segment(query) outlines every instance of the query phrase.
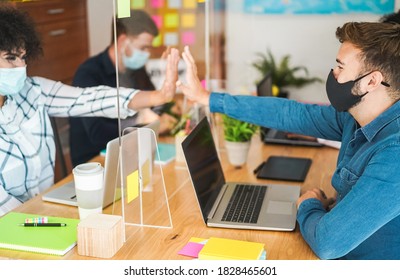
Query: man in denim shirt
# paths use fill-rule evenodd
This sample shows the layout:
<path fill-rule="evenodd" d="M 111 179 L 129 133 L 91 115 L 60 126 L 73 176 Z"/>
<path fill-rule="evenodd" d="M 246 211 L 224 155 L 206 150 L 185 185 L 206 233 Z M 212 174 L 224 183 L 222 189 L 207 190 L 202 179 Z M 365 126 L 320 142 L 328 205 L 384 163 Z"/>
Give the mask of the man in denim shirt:
<path fill-rule="evenodd" d="M 210 93 L 203 89 L 196 75 L 197 71 L 194 60 L 186 46 L 183 57 L 188 67 L 187 84 L 178 83 L 184 94 L 193 100 L 210 107 L 211 112 L 220 112 L 236 118 L 263 126 L 342 142 L 335 172 L 332 179 L 332 185 L 337 193 L 337 198 L 329 198 L 317 187 L 302 194 L 298 201 L 298 221 L 302 235 L 317 256 L 323 259 L 400 259 L 400 177 L 398 157 L 400 153 L 400 102 L 396 102 L 400 99 L 400 25 L 392 23 L 347 23 L 336 30 L 336 35 L 341 43 L 337 56 L 335 68 L 329 72 L 326 87 L 331 106 L 323 106 L 299 103 L 293 100 L 269 97 L 241 96 L 234 96 L 227 94 Z"/>

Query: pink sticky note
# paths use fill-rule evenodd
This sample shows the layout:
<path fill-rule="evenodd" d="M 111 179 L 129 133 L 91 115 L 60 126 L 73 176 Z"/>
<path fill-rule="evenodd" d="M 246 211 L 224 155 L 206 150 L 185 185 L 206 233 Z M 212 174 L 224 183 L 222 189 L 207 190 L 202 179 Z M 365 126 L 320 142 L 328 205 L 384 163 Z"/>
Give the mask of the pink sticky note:
<path fill-rule="evenodd" d="M 151 7 L 154 8 L 159 8 L 163 7 L 164 3 L 164 0 L 151 0 Z"/>
<path fill-rule="evenodd" d="M 189 32 L 183 32 L 182 35 L 182 44 L 185 45 L 193 45 L 195 42 L 195 34 L 193 32 L 187 31 Z"/>
<path fill-rule="evenodd" d="M 208 88 L 207 87 L 207 85 L 206 80 L 202 79 L 204 80 L 201 80 L 201 84 L 204 89 Z"/>
<path fill-rule="evenodd" d="M 160 28 L 162 27 L 162 16 L 158 15 L 153 15 L 151 16 L 157 27 Z"/>
<path fill-rule="evenodd" d="M 203 248 L 204 244 L 196 243 L 192 242 L 188 242 L 178 253 L 178 254 L 191 257 L 198 258 L 198 255 L 202 248 Z"/>

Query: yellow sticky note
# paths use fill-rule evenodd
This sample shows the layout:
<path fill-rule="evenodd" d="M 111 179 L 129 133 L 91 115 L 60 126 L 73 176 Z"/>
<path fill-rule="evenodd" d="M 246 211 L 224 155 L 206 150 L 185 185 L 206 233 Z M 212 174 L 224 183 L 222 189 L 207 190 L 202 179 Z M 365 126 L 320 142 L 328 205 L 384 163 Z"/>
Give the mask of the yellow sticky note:
<path fill-rule="evenodd" d="M 198 243 L 202 243 L 208 240 L 204 238 L 192 237 L 191 237 L 189 241 L 189 242 Z"/>
<path fill-rule="evenodd" d="M 117 5 L 117 17 L 119 18 L 123 18 L 130 17 L 130 0 L 118 0 Z"/>
<path fill-rule="evenodd" d="M 145 8 L 145 0 L 131 0 L 131 9 Z"/>
<path fill-rule="evenodd" d="M 174 28 L 178 27 L 179 23 L 179 15 L 176 13 L 167 13 L 164 18 L 165 24 L 164 24 L 166 28 Z"/>
<path fill-rule="evenodd" d="M 149 184 L 150 182 L 150 162 L 148 158 L 144 163 L 141 168 L 142 188 L 143 188 Z"/>
<path fill-rule="evenodd" d="M 127 176 L 127 202 L 129 203 L 133 200 L 138 197 L 139 193 L 139 184 L 138 169 Z"/>
<path fill-rule="evenodd" d="M 182 27 L 185 28 L 190 28 L 195 27 L 196 21 L 196 15 L 192 13 L 184 13 L 182 16 Z"/>
<path fill-rule="evenodd" d="M 195 0 L 184 0 L 183 5 L 184 9 L 185 8 L 195 9 L 197 6 L 197 1 Z"/>

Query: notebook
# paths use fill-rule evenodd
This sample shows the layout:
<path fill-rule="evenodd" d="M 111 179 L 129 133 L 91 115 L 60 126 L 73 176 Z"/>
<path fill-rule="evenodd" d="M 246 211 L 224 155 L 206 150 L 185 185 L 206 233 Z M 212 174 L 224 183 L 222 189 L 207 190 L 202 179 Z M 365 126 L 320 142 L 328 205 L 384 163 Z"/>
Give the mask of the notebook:
<path fill-rule="evenodd" d="M 293 145 L 304 146 L 321 147 L 324 145 L 320 143 L 315 139 L 308 138 L 305 136 L 299 135 L 295 135 L 287 132 L 269 128 L 264 127 L 260 127 L 261 136 L 262 142 L 270 144 L 280 144 Z M 257 85 L 257 96 L 272 96 L 272 77 L 269 71 L 264 77 Z"/>
<path fill-rule="evenodd" d="M 230 182 L 226 182 L 211 131 L 207 118 L 203 118 L 182 143 L 183 151 L 196 196 L 205 224 L 211 227 L 218 227 L 242 229 L 276 230 L 289 231 L 294 230 L 296 223 L 296 214 L 297 216 L 296 202 L 300 193 L 300 187 L 287 185 L 255 185 L 251 183 Z M 233 209 L 241 199 L 245 200 L 238 209 Z"/>
<path fill-rule="evenodd" d="M 80 220 L 57 217 L 48 217 L 48 222 L 56 223 L 65 223 L 68 225 L 64 227 L 24 227 L 19 224 L 24 223 L 26 218 L 32 218 L 41 217 L 38 215 L 14 212 L 10 212 L 1 218 L 0 219 L 0 248 L 48 254 L 57 255 L 64 255 L 76 245 L 77 239 L 77 226 Z"/>
<path fill-rule="evenodd" d="M 104 190 L 103 209 L 115 201 L 120 198 L 121 186 L 120 174 L 118 166 L 119 166 L 119 138 L 116 138 L 108 142 L 105 152 L 104 183 Z M 73 206 L 77 206 L 77 200 L 76 198 L 74 182 L 71 181 L 42 195 L 42 200 L 57 203 Z M 121 137 L 121 143 L 124 156 L 132 158 L 129 162 L 131 170 L 138 169 L 137 163 L 138 153 L 137 146 L 138 148 L 138 133 L 137 129 L 131 128 L 126 131 L 128 133 Z M 143 127 L 153 129 L 156 135 L 158 134 L 160 122 L 156 121 Z"/>
<path fill-rule="evenodd" d="M 308 158 L 291 157 L 281 156 L 270 156 L 267 161 L 263 162 L 261 167 L 257 174 L 257 178 L 262 179 L 266 179 L 283 180 L 303 182 L 305 179 L 311 165 L 312 160 Z"/>
<path fill-rule="evenodd" d="M 257 260 L 262 259 L 263 253 L 265 252 L 263 243 L 253 242 L 238 240 L 223 238 L 211 237 L 200 251 L 198 255 L 198 259 L 209 260 Z"/>

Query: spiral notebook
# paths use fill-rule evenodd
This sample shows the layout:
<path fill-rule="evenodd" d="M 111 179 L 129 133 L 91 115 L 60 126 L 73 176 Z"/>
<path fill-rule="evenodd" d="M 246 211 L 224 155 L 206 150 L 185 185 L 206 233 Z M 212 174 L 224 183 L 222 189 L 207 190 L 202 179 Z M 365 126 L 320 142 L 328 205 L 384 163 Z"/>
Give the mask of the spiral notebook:
<path fill-rule="evenodd" d="M 56 255 L 64 255 L 76 245 L 77 239 L 77 227 L 79 220 L 75 219 L 56 217 L 48 217 L 48 222 L 55 223 L 65 223 L 68 225 L 64 227 L 26 227 L 19 225 L 25 222 L 25 218 L 37 218 L 41 216 L 37 215 L 24 213 L 10 212 L 1 218 L 0 219 L 0 248 L 7 249 Z"/>

